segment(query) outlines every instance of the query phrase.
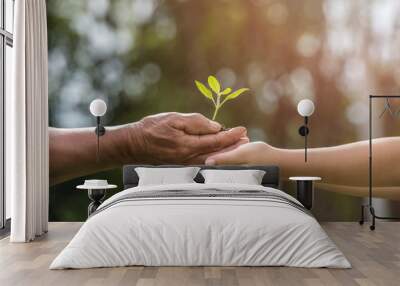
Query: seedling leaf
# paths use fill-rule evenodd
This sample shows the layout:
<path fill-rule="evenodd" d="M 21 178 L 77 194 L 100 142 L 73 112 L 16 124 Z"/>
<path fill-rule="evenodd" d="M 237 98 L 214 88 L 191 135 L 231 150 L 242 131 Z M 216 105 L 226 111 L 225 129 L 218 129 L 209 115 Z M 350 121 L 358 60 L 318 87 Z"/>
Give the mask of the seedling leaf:
<path fill-rule="evenodd" d="M 232 89 L 230 88 L 226 88 L 225 90 L 221 92 L 221 95 L 226 95 L 230 93 L 231 93 Z"/>
<path fill-rule="evenodd" d="M 204 96 L 213 101 L 214 101 L 214 98 L 213 98 L 211 90 L 208 89 L 205 85 L 200 82 L 196 80 L 195 79 L 195 83 L 198 89 Z"/>
<path fill-rule="evenodd" d="M 208 79 L 208 83 L 211 89 L 217 94 L 219 94 L 221 89 L 220 83 L 219 82 L 217 78 L 213 76 L 209 76 Z"/>
<path fill-rule="evenodd" d="M 224 101 L 231 100 L 237 97 L 246 91 L 250 90 L 247 88 L 242 88 L 230 94 L 226 97 Z"/>

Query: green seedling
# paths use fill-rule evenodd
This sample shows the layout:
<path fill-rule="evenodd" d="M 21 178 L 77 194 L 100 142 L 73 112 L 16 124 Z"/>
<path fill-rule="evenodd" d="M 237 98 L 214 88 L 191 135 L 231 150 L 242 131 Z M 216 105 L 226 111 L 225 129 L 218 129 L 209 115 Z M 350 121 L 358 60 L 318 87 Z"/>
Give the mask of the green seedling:
<path fill-rule="evenodd" d="M 232 88 L 228 88 L 222 89 L 220 83 L 217 78 L 213 76 L 208 76 L 208 84 L 210 88 L 207 87 L 202 83 L 196 80 L 195 79 L 195 83 L 198 89 L 207 99 L 211 100 L 214 106 L 214 111 L 213 115 L 212 120 L 215 120 L 221 107 L 228 101 L 236 98 L 244 92 L 250 90 L 247 88 L 242 88 L 232 92 Z"/>

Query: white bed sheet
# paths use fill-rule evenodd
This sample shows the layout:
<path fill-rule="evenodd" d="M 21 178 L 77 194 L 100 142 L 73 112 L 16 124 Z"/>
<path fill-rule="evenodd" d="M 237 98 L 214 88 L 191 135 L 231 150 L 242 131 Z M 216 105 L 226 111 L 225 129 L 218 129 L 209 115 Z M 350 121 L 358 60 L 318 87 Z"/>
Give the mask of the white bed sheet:
<path fill-rule="evenodd" d="M 230 198 L 184 198 L 154 199 L 125 201 L 110 206 L 87 220 L 72 240 L 51 264 L 50 269 L 108 267 L 135 265 L 156 266 L 279 266 L 350 268 L 350 263 L 323 230 L 315 218 L 289 205 L 260 199 Z M 284 196 L 293 201 L 297 202 L 294 198 L 277 189 L 251 185 L 213 184 L 192 184 L 135 187 L 119 193 L 105 201 L 100 208 L 104 207 L 121 197 L 132 192 L 172 190 L 194 190 L 215 189 L 223 191 L 244 190 L 260 190 Z"/>

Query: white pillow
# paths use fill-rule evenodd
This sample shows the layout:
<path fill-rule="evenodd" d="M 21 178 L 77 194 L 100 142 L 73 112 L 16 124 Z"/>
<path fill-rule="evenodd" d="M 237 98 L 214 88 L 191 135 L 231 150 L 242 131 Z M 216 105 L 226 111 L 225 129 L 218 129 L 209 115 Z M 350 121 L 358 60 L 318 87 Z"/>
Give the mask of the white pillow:
<path fill-rule="evenodd" d="M 200 172 L 204 178 L 206 184 L 211 183 L 229 183 L 240 184 L 257 185 L 261 185 L 264 176 L 266 172 L 261 170 L 225 170 L 207 169 Z"/>
<path fill-rule="evenodd" d="M 195 183 L 194 179 L 201 168 L 197 167 L 193 167 L 167 168 L 156 168 L 136 167 L 135 170 L 139 177 L 138 185 L 140 186 L 155 185 L 174 184 Z"/>

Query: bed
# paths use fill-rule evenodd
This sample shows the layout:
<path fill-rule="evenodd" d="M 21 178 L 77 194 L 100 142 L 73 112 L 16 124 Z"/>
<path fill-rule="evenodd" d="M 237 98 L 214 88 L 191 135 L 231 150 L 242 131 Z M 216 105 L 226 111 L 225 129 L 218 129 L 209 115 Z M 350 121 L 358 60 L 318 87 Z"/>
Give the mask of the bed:
<path fill-rule="evenodd" d="M 123 176 L 124 190 L 106 200 L 84 224 L 72 240 L 50 265 L 50 269 L 112 267 L 136 265 L 153 266 L 273 266 L 351 268 L 350 264 L 343 254 L 330 239 L 310 212 L 291 196 L 279 190 L 279 169 L 275 166 L 199 166 L 202 170 L 215 168 L 225 170 L 264 170 L 261 185 L 205 183 L 203 176 L 199 173 L 195 178 L 193 183 L 144 186 L 138 186 L 139 179 L 136 164 L 123 167 Z M 177 166 L 162 166 L 168 168 Z"/>

